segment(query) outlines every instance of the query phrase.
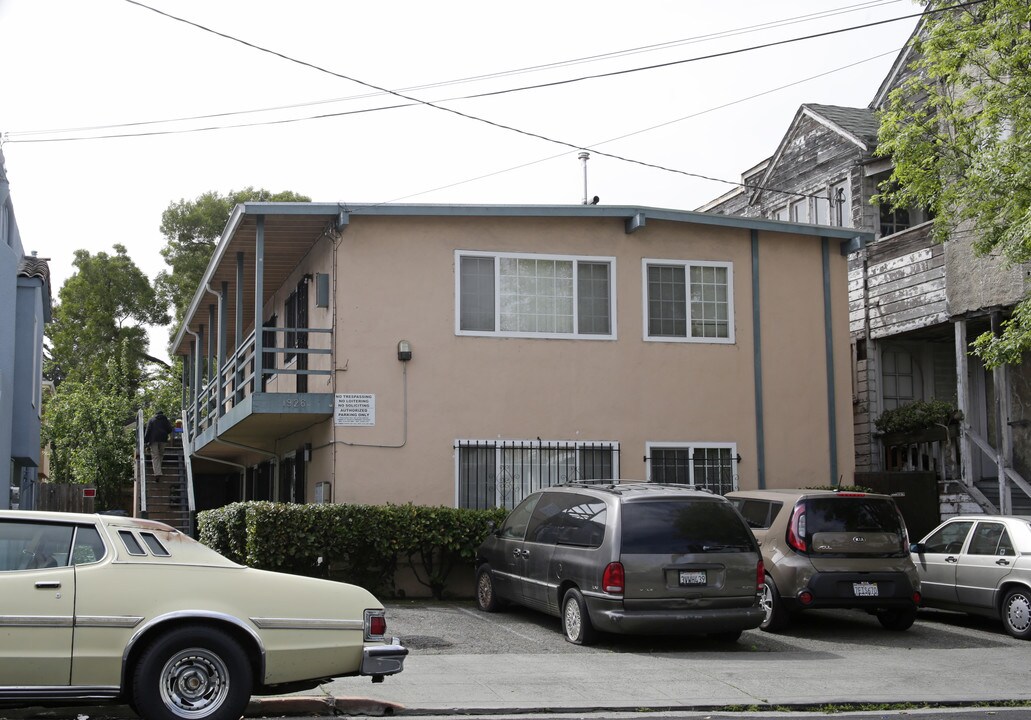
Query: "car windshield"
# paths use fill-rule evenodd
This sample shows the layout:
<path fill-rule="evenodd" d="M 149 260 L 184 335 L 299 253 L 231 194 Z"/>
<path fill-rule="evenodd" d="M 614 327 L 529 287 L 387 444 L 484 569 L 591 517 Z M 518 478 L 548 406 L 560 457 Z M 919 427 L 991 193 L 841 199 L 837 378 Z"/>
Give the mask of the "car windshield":
<path fill-rule="evenodd" d="M 671 499 L 624 503 L 622 511 L 622 554 L 667 554 L 733 552 L 745 552 L 754 550 L 753 540 L 747 527 L 729 503 L 692 499 Z"/>
<path fill-rule="evenodd" d="M 858 497 L 820 497 L 807 500 L 807 533 L 811 536 L 818 533 L 837 532 L 880 532 L 902 534 L 899 516 L 892 501 L 882 498 Z"/>

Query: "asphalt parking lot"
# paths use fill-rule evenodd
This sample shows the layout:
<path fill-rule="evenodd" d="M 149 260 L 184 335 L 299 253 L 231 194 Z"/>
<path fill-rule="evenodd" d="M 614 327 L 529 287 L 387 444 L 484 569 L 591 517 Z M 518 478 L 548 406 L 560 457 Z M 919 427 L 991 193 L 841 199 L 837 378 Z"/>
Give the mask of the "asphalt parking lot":
<path fill-rule="evenodd" d="M 736 644 L 717 643 L 704 637 L 639 637 L 602 635 L 598 643 L 589 647 L 575 646 L 565 641 L 560 631 L 558 619 L 514 605 L 501 612 L 490 614 L 479 611 L 473 601 L 438 602 L 424 601 L 394 601 L 387 603 L 389 633 L 398 635 L 415 655 L 460 654 L 533 653 L 540 652 L 583 655 L 599 653 L 697 653 L 701 652 L 748 653 L 822 652 L 838 656 L 863 649 L 950 651 L 959 649 L 1022 648 L 1031 653 L 1031 644 L 1007 636 L 999 622 L 967 615 L 933 610 L 921 610 L 916 624 L 906 632 L 894 632 L 883 629 L 875 617 L 862 611 L 842 610 L 819 610 L 803 613 L 784 631 L 774 634 L 758 630 L 746 631 Z"/>

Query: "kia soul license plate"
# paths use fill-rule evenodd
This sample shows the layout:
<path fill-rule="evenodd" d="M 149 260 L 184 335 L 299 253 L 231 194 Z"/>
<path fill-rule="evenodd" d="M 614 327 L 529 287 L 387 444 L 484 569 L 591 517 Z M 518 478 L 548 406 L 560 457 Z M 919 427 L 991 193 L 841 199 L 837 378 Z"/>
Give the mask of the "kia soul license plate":
<path fill-rule="evenodd" d="M 854 594 L 858 597 L 876 597 L 879 595 L 879 591 L 877 583 L 865 582 L 853 583 Z"/>

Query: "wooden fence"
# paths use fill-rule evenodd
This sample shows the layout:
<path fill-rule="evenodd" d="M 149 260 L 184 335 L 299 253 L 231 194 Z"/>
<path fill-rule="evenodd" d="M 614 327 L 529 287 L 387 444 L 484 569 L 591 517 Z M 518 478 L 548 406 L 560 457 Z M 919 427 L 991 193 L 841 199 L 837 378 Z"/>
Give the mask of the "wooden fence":
<path fill-rule="evenodd" d="M 77 484 L 53 483 L 40 483 L 36 489 L 37 498 L 36 503 L 36 509 L 47 511 L 90 513 L 95 512 L 94 507 L 96 487 Z"/>

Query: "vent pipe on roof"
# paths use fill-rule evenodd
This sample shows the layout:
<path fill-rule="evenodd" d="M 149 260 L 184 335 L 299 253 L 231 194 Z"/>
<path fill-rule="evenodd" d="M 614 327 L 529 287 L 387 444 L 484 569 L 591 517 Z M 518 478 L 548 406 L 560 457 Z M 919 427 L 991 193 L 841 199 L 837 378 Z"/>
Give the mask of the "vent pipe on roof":
<path fill-rule="evenodd" d="M 581 151 L 578 156 L 579 160 L 581 160 L 583 169 L 583 197 L 582 204 L 587 205 L 589 201 L 588 199 L 587 170 L 587 162 L 591 154 L 585 151 Z"/>

